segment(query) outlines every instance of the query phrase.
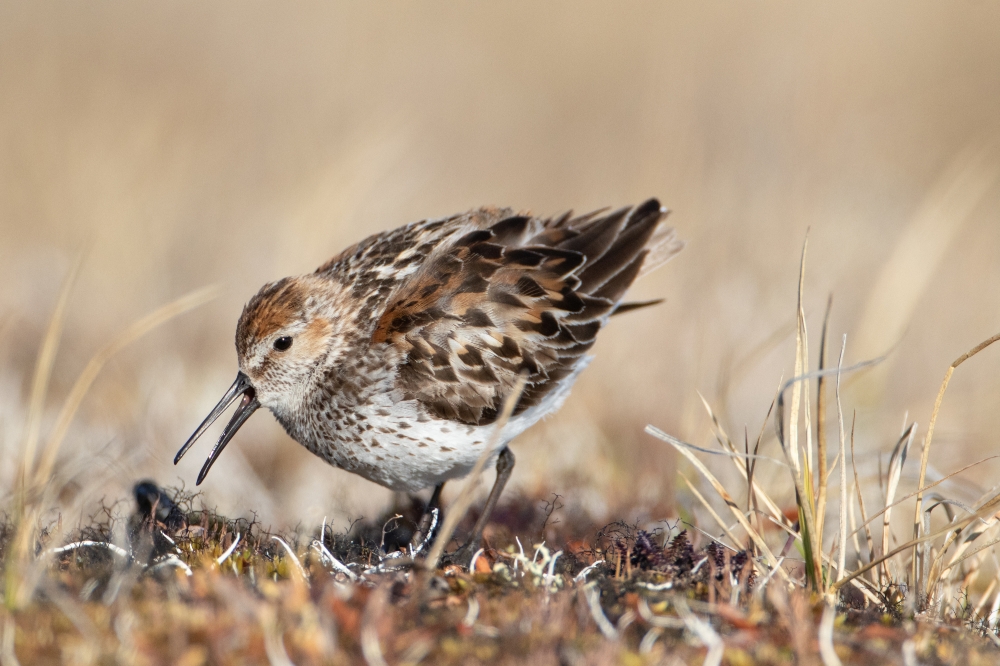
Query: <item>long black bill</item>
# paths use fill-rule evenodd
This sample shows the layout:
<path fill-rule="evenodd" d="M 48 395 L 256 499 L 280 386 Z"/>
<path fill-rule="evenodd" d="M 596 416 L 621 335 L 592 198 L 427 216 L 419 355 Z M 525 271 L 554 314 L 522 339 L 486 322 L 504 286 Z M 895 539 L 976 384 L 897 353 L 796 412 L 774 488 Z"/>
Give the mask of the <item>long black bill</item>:
<path fill-rule="evenodd" d="M 243 396 L 240 403 L 202 468 L 195 484 L 200 485 L 204 479 L 217 458 L 242 425 L 260 405 L 256 398 L 255 391 L 248 378 L 244 373 L 239 372 L 234 383 L 211 412 L 176 454 L 173 464 L 177 464 L 195 442 L 219 417 L 237 398 Z"/>

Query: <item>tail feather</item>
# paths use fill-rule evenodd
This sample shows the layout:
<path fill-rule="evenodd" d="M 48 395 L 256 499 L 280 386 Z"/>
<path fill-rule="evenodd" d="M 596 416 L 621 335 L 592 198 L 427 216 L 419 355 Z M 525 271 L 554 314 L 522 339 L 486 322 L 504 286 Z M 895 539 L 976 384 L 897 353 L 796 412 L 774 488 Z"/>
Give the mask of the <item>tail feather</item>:
<path fill-rule="evenodd" d="M 609 316 L 612 316 L 639 309 L 660 304 L 666 300 L 661 298 L 644 301 L 632 302 L 624 302 L 619 304 L 612 311 Z"/>
<path fill-rule="evenodd" d="M 595 293 L 603 288 L 605 284 L 612 281 L 624 270 L 630 268 L 637 258 L 644 254 L 646 246 L 655 232 L 661 216 L 659 203 L 654 199 L 633 209 L 625 218 L 622 211 L 617 211 L 607 218 L 614 221 L 615 237 L 605 250 L 597 256 L 588 255 L 588 260 L 578 274 L 581 281 L 580 289 L 585 293 Z M 616 301 L 624 291 L 622 288 L 615 296 L 607 295 Z M 638 274 L 638 265 L 632 279 Z M 619 221 L 619 216 L 623 216 L 623 223 Z"/>
<path fill-rule="evenodd" d="M 662 266 L 684 249 L 686 243 L 677 237 L 674 228 L 661 225 L 654 233 L 647 244 L 648 253 L 637 278 L 641 278 Z M 668 215 L 669 211 L 663 210 L 663 218 Z"/>
<path fill-rule="evenodd" d="M 636 278 L 642 266 L 646 252 L 642 251 L 635 255 L 629 263 L 621 267 L 596 290 L 592 295 L 610 300 L 616 304 L 624 295 Z"/>

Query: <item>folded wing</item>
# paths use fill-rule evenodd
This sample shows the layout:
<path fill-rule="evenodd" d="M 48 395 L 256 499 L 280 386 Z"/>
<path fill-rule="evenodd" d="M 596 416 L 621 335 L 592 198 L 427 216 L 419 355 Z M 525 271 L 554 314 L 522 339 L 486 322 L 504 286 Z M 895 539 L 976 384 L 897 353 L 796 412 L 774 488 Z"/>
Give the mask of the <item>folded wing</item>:
<path fill-rule="evenodd" d="M 568 213 L 551 219 L 504 215 L 495 209 L 476 211 L 468 218 L 477 222 L 429 258 L 416 274 L 392 296 L 371 337 L 374 344 L 389 342 L 407 351 L 398 379 L 407 398 L 421 401 L 435 416 L 478 426 L 495 421 L 500 405 L 522 371 L 527 372 L 527 385 L 514 413 L 537 405 L 569 375 L 593 344 L 599 330 L 612 314 L 645 304 L 620 303 L 626 291 L 637 276 L 665 262 L 683 247 L 671 230 L 660 225 L 666 212 L 654 198 L 636 207 L 575 217 Z"/>

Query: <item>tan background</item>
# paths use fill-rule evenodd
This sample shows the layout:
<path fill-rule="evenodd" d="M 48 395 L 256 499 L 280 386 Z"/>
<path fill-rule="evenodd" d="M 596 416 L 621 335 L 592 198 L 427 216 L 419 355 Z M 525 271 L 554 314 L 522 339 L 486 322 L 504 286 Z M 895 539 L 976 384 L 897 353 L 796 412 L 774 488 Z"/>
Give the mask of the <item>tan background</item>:
<path fill-rule="evenodd" d="M 242 305 L 265 281 L 311 270 L 346 245 L 378 230 L 491 202 L 546 214 L 663 199 L 688 249 L 636 288 L 636 296 L 668 298 L 661 307 L 619 319 L 602 334 L 595 361 L 562 412 L 518 441 L 515 483 L 530 494 L 565 493 L 597 515 L 643 507 L 665 516 L 674 498 L 674 457 L 641 431 L 650 422 L 701 445 L 712 441 L 697 390 L 717 408 L 732 433 L 758 432 L 780 377 L 790 377 L 799 250 L 811 227 L 806 291 L 814 360 L 826 294 L 835 293 L 831 335 L 848 334 L 847 363 L 899 346 L 880 370 L 856 377 L 844 397 L 847 410 L 858 408 L 858 449 L 868 457 L 891 448 L 907 412 L 924 426 L 944 368 L 959 354 L 1000 329 L 1000 203 L 995 142 L 1000 126 L 1000 5 L 993 2 L 771 3 L 673 2 L 573 3 L 50 3 L 0 3 L 0 457 L 0 492 L 9 492 L 22 435 L 29 381 L 40 338 L 69 266 L 84 254 L 56 364 L 47 423 L 91 354 L 134 319 L 191 289 L 218 282 L 223 297 L 168 324 L 115 357 L 92 389 L 64 446 L 63 465 L 85 497 L 119 498 L 138 477 L 191 484 L 211 442 L 203 442 L 175 469 L 171 456 L 235 376 L 232 334 Z M 375 511 L 390 493 L 325 465 L 287 438 L 266 413 L 246 425 L 203 486 L 206 499 L 233 513 L 256 510 L 264 521 L 289 524 Z M 959 370 L 945 404 L 931 462 L 946 471 L 1000 449 L 1000 348 Z M 993 462 L 969 477 L 990 486 L 1000 466 Z"/>

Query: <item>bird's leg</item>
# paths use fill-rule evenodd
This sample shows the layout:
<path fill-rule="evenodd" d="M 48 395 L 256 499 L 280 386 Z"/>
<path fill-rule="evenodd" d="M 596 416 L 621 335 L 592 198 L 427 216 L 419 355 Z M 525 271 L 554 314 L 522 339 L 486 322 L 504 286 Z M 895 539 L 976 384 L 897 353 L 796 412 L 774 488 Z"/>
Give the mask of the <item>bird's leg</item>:
<path fill-rule="evenodd" d="M 442 482 L 435 487 L 431 497 L 425 510 L 425 514 L 433 509 L 440 509 L 440 503 L 442 491 L 446 482 Z"/>
<path fill-rule="evenodd" d="M 472 555 L 480 546 L 482 539 L 483 532 L 498 502 L 500 496 L 511 475 L 515 462 L 515 456 L 509 448 L 505 447 L 500 453 L 497 459 L 496 466 L 497 475 L 496 480 L 487 500 L 482 513 L 476 523 L 467 541 L 457 550 L 447 555 L 445 560 L 451 563 L 468 566 Z"/>
<path fill-rule="evenodd" d="M 428 503 L 425 508 L 418 527 L 411 540 L 411 547 L 415 549 L 419 548 L 430 541 L 434 535 L 431 529 L 433 522 L 435 530 L 441 523 L 441 508 L 440 503 L 442 491 L 445 483 L 443 482 L 436 486 Z M 436 522 L 433 519 L 433 513 L 436 509 L 438 513 Z"/>

